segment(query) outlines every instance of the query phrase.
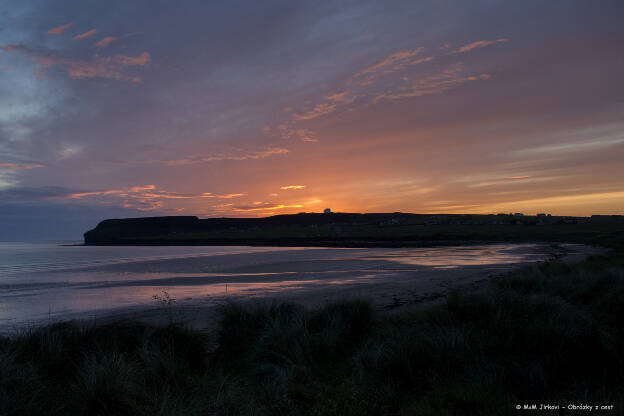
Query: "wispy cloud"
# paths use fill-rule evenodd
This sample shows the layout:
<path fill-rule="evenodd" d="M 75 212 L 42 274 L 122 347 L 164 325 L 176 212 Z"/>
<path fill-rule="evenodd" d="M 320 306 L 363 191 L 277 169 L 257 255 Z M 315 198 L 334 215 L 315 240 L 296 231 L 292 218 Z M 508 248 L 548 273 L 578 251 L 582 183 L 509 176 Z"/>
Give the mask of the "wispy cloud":
<path fill-rule="evenodd" d="M 117 40 L 119 40 L 119 38 L 111 36 L 108 36 L 103 38 L 94 45 L 95 47 L 99 48 L 103 48 L 107 47 L 113 42 Z"/>
<path fill-rule="evenodd" d="M 471 51 L 471 50 L 481 48 L 498 43 L 504 43 L 509 42 L 509 38 L 500 38 L 495 40 L 482 40 L 473 42 L 465 45 L 452 52 L 454 54 L 459 53 L 463 53 Z"/>
<path fill-rule="evenodd" d="M 52 28 L 47 31 L 46 34 L 58 35 L 73 25 L 73 22 L 69 22 L 69 23 Z"/>
<path fill-rule="evenodd" d="M 439 94 L 471 81 L 484 81 L 490 78 L 490 74 L 470 75 L 461 75 L 464 70 L 462 63 L 456 63 L 435 73 L 415 80 L 407 86 L 403 86 L 389 92 L 379 94 L 375 97 L 375 101 L 386 99 L 399 99 L 413 97 L 418 97 L 426 95 Z"/>
<path fill-rule="evenodd" d="M 76 40 L 83 39 L 94 35 L 98 32 L 97 31 L 96 29 L 92 29 L 88 31 L 81 34 L 79 34 L 73 37 L 72 39 Z"/>
<path fill-rule="evenodd" d="M 231 208 L 237 212 L 248 212 L 259 211 L 276 210 L 292 208 L 301 208 L 304 206 L 301 204 L 296 204 L 290 205 L 284 204 L 262 203 L 257 205 L 245 206 L 235 206 Z"/>
<path fill-rule="evenodd" d="M 117 65 L 121 67 L 134 66 L 145 66 L 151 62 L 151 57 L 149 53 L 144 51 L 136 57 L 120 54 L 109 57 L 100 57 L 96 55 L 101 61 L 108 64 L 112 64 Z"/>
<path fill-rule="evenodd" d="M 616 206 L 620 206 L 624 200 L 624 191 L 614 191 L 610 192 L 567 194 L 541 198 L 528 199 L 499 202 L 488 205 L 480 205 L 475 209 L 467 210 L 464 212 L 532 212 L 544 212 L 548 210 L 558 210 L 574 207 L 585 207 L 591 210 L 602 204 L 607 204 Z"/>
<path fill-rule="evenodd" d="M 279 124 L 275 130 L 269 127 L 265 127 L 263 131 L 269 133 L 273 132 L 279 136 L 280 138 L 285 140 L 298 139 L 303 142 L 319 142 L 319 139 L 315 137 L 315 133 L 309 129 L 305 129 L 293 127 L 293 122 L 291 121 L 284 124 Z"/>
<path fill-rule="evenodd" d="M 129 67 L 146 67 L 151 61 L 151 56 L 147 51 L 135 56 L 119 54 L 107 57 L 103 57 L 97 54 L 90 60 L 86 61 L 67 57 L 61 55 L 55 51 L 43 51 L 30 49 L 23 45 L 7 45 L 0 48 L 1 50 L 19 53 L 34 59 L 37 64 L 42 68 L 60 68 L 66 72 L 69 78 L 74 79 L 103 78 L 130 81 L 136 83 L 142 82 L 140 77 L 127 75 L 122 72 Z"/>
<path fill-rule="evenodd" d="M 332 112 L 336 109 L 336 103 L 326 102 L 318 104 L 311 110 L 301 114 L 296 114 L 294 117 L 295 120 L 308 120 L 312 119 L 328 114 Z"/>
<path fill-rule="evenodd" d="M 598 150 L 596 149 L 624 144 L 624 133 L 618 137 L 616 136 L 599 138 L 587 141 L 582 141 L 563 143 L 534 147 L 516 151 L 513 153 L 520 155 L 530 154 L 561 153 Z"/>
<path fill-rule="evenodd" d="M 119 206 L 146 211 L 161 210 L 165 209 L 165 201 L 170 200 L 191 200 L 214 199 L 231 199 L 247 195 L 243 193 L 215 194 L 210 192 L 196 193 L 186 193 L 170 192 L 165 190 L 159 189 L 154 185 L 142 185 L 144 186 L 122 187 L 124 188 L 64 193 L 59 193 L 43 198 L 53 200 L 83 200 L 98 204 Z M 166 209 L 171 209 L 182 210 L 180 206 Z"/>
<path fill-rule="evenodd" d="M 186 158 L 162 160 L 152 160 L 138 161 L 122 162 L 125 164 L 162 164 L 168 166 L 177 166 L 192 165 L 201 163 L 205 163 L 217 161 L 240 161 L 267 158 L 276 155 L 281 155 L 289 153 L 289 150 L 284 148 L 274 148 L 272 147 L 265 150 L 254 151 L 228 152 L 219 153 L 207 155 L 194 155 Z"/>
<path fill-rule="evenodd" d="M 14 163 L 10 163 L 4 162 L 6 163 L 0 163 L 0 170 L 27 170 L 46 167 L 45 166 L 45 165 L 37 163 L 32 164 Z"/>
<path fill-rule="evenodd" d="M 394 72 L 404 68 L 411 63 L 412 58 L 421 53 L 425 48 L 421 46 L 415 49 L 396 52 L 386 57 L 372 65 L 355 74 L 355 78 L 362 77 L 360 76 L 381 72 Z"/>
<path fill-rule="evenodd" d="M 286 186 L 281 186 L 280 189 L 285 190 L 291 190 L 302 189 L 306 187 L 305 185 L 290 185 Z"/>
<path fill-rule="evenodd" d="M 232 193 L 230 194 L 220 195 L 216 195 L 217 198 L 222 199 L 228 199 L 245 196 L 247 194 L 241 193 Z"/>
<path fill-rule="evenodd" d="M 289 114 L 289 120 L 281 123 L 276 129 L 267 128 L 266 131 L 285 139 L 299 138 L 305 142 L 318 142 L 316 138 L 309 134 L 303 134 L 302 129 L 298 127 L 299 123 L 306 122 L 352 107 L 382 100 L 388 100 L 439 94 L 471 81 L 484 81 L 490 79 L 490 74 L 465 74 L 463 62 L 448 62 L 452 55 L 458 53 L 466 53 L 472 50 L 494 44 L 508 42 L 509 38 L 501 38 L 491 41 L 486 40 L 469 43 L 450 53 L 446 50 L 451 47 L 448 43 L 442 48 L 437 48 L 424 55 L 425 48 L 421 47 L 395 52 L 356 73 L 345 81 L 343 88 L 333 93 L 324 96 L 316 103 L 311 103 L 301 111 L 296 111 L 289 107 L 285 108 L 285 112 Z M 421 66 L 434 61 L 441 63 L 436 66 Z"/>

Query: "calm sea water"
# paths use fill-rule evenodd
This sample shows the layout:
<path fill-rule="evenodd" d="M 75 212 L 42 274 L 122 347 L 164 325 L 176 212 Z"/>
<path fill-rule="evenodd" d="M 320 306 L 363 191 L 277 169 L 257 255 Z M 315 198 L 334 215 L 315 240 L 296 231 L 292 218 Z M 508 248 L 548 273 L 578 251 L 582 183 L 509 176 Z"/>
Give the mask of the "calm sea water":
<path fill-rule="evenodd" d="M 438 273 L 447 273 L 487 266 L 490 271 L 515 263 L 545 259 L 547 254 L 534 245 L 490 245 L 486 246 L 398 249 L 356 249 L 277 247 L 123 247 L 63 246 L 57 243 L 0 243 L 0 329 L 4 330 L 66 318 L 85 318 L 117 310 L 155 305 L 153 297 L 166 291 L 180 303 L 220 299 L 224 296 L 269 296 L 276 293 L 327 287 L 331 288 L 377 282 L 399 275 L 409 279 L 430 278 Z"/>

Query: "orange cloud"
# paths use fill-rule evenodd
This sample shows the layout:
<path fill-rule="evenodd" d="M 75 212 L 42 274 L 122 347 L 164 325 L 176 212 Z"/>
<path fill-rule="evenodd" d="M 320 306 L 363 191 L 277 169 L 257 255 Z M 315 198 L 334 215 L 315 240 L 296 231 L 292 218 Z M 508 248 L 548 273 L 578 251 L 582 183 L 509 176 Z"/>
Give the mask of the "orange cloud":
<path fill-rule="evenodd" d="M 103 38 L 94 45 L 95 47 L 102 48 L 107 47 L 114 41 L 118 40 L 120 38 L 109 36 Z"/>
<path fill-rule="evenodd" d="M 263 203 L 263 206 L 260 207 L 256 206 L 243 206 L 233 207 L 233 210 L 239 212 L 251 212 L 255 211 L 274 210 L 278 209 L 297 208 L 301 208 L 304 206 L 300 204 L 291 205 L 277 204 Z"/>
<path fill-rule="evenodd" d="M 306 187 L 305 185 L 290 185 L 286 186 L 282 186 L 279 188 L 283 190 L 298 189 L 302 189 Z"/>
<path fill-rule="evenodd" d="M 336 103 L 321 103 L 316 105 L 313 109 L 305 113 L 301 114 L 296 114 L 294 117 L 295 120 L 308 120 L 312 119 L 328 114 L 332 112 L 336 109 Z"/>
<path fill-rule="evenodd" d="M 42 164 L 26 164 L 4 163 L 0 163 L 0 169 L 13 170 L 22 170 L 20 169 L 28 170 L 38 168 L 42 168 L 46 166 Z"/>
<path fill-rule="evenodd" d="M 96 34 L 97 30 L 96 29 L 92 29 L 88 31 L 78 35 L 74 36 L 72 39 L 76 40 L 81 39 L 83 39 L 91 36 L 95 34 Z"/>
<path fill-rule="evenodd" d="M 482 205 L 475 209 L 467 210 L 464 212 L 535 212 L 554 211 L 558 210 L 566 215 L 587 215 L 587 212 L 614 212 L 612 207 L 617 206 L 621 207 L 624 202 L 624 191 L 563 195 L 550 197 L 510 201 L 494 203 L 489 205 Z M 552 215 L 562 215 L 555 212 Z"/>
<path fill-rule="evenodd" d="M 485 47 L 493 44 L 500 43 L 504 43 L 509 42 L 509 38 L 501 38 L 494 40 L 490 41 L 484 40 L 480 41 L 476 41 L 463 46 L 456 50 L 451 53 L 464 53 L 470 51 L 474 49 Z"/>
<path fill-rule="evenodd" d="M 220 195 L 216 197 L 222 199 L 229 199 L 237 197 L 245 196 L 247 194 L 241 193 L 232 193 L 230 194 Z"/>
<path fill-rule="evenodd" d="M 59 35 L 60 34 L 67 29 L 73 25 L 73 22 L 71 22 L 64 25 L 61 25 L 48 30 L 46 33 L 47 34 Z"/>

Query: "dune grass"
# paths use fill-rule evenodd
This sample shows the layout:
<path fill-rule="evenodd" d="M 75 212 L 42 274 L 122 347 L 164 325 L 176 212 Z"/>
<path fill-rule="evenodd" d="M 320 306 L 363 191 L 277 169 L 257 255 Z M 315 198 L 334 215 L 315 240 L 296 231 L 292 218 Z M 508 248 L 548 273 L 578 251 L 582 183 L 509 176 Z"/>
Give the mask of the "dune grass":
<path fill-rule="evenodd" d="M 220 331 L 212 337 L 174 325 L 161 328 L 130 322 L 86 327 L 68 323 L 47 326 L 0 339 L 0 415 L 63 415 L 72 414 L 157 415 L 234 414 L 255 415 L 397 415 L 492 415 L 519 414 L 514 405 L 525 403 L 583 403 L 616 405 L 611 414 L 619 414 L 624 407 L 624 255 L 614 254 L 571 266 L 559 263 L 547 263 L 522 270 L 479 291 L 459 291 L 448 296 L 446 302 L 388 313 L 378 313 L 364 300 L 335 303 L 313 311 L 288 303 L 244 305 L 232 303 L 224 304 L 220 312 Z"/>

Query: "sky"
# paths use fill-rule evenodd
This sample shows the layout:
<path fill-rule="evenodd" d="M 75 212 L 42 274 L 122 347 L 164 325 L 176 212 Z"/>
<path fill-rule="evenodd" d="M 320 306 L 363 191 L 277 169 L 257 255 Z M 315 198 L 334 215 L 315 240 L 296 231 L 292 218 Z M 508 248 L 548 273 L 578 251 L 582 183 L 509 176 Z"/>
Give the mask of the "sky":
<path fill-rule="evenodd" d="M 77 238 L 104 218 L 173 215 L 251 217 L 300 212 L 320 212 L 325 208 L 345 212 L 476 213 L 518 212 L 563 215 L 624 214 L 624 4 L 620 1 L 542 1 L 462 0 L 410 1 L 155 1 L 66 1 L 0 0 L 0 240 Z"/>

